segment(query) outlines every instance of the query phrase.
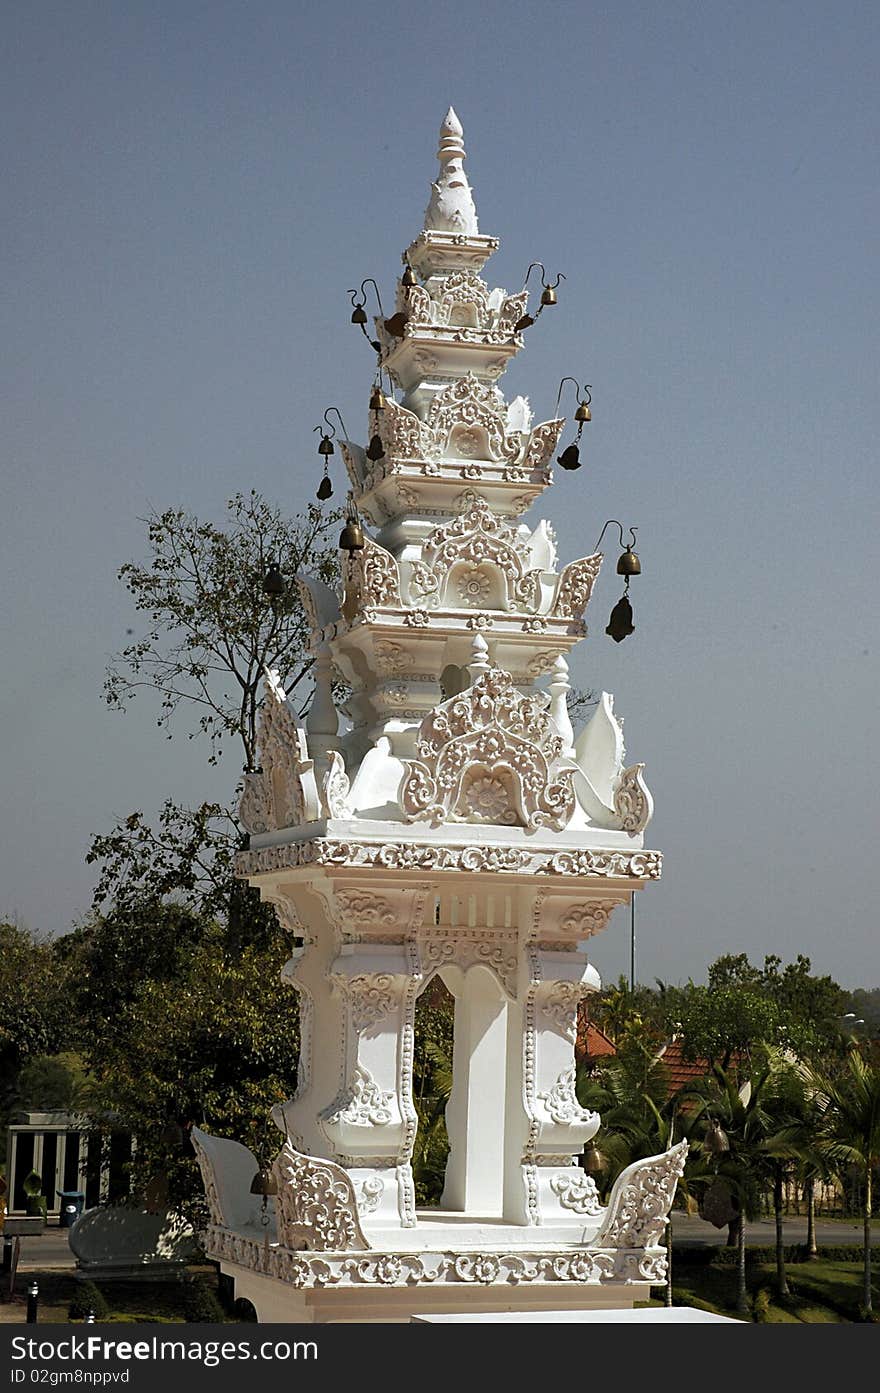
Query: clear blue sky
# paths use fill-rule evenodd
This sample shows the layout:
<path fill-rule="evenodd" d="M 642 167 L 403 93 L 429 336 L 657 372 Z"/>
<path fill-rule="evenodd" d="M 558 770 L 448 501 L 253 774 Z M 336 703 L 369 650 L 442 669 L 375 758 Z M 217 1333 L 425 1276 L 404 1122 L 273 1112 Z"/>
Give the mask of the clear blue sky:
<path fill-rule="evenodd" d="M 126 558 L 146 558 L 143 515 L 176 504 L 218 518 L 230 493 L 254 487 L 293 510 L 312 494 L 318 473 L 312 427 L 331 401 L 364 430 L 371 358 L 350 322 L 346 288 L 369 274 L 389 288 L 403 248 L 420 229 L 441 117 L 452 101 L 463 121 L 481 229 L 503 238 L 489 277 L 513 290 L 532 258 L 566 274 L 557 308 L 543 315 L 503 385 L 529 394 L 539 420 L 552 415 L 559 378 L 570 373 L 595 385 L 584 470 L 561 477 L 544 502 L 566 559 L 590 550 L 607 516 L 638 524 L 643 576 L 632 585 L 638 632 L 618 647 L 602 633 L 617 583 L 602 577 L 574 677 L 615 693 L 631 760 L 644 760 L 658 807 L 648 840 L 666 854 L 665 879 L 639 897 L 640 976 L 684 979 L 723 951 L 809 953 L 816 967 L 853 986 L 880 983 L 874 870 L 877 857 L 877 492 L 879 7 L 874 3 L 689 3 L 364 5 L 253 0 L 33 3 L 6 6 L 0 92 L 4 138 L 2 441 L 4 476 L 1 911 L 57 933 L 88 908 L 93 872 L 82 863 L 90 838 L 136 807 L 229 794 L 237 769 L 208 771 L 196 743 L 162 741 L 147 699 L 116 717 L 100 701 L 103 668 L 134 620 L 114 571 Z M 628 925 L 622 917 L 595 946 L 596 965 L 611 978 L 628 965 Z"/>

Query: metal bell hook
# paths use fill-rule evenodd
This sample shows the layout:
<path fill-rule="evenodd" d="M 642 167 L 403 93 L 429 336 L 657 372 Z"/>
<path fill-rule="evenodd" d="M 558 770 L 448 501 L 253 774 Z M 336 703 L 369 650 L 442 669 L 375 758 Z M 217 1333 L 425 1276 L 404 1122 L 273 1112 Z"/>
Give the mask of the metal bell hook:
<path fill-rule="evenodd" d="M 323 414 L 323 418 L 330 429 L 334 437 L 336 433 L 334 428 L 328 417 L 331 412 L 335 413 L 342 429 L 344 439 L 348 442 L 350 438 L 346 427 L 338 407 L 332 405 L 327 408 Z"/>

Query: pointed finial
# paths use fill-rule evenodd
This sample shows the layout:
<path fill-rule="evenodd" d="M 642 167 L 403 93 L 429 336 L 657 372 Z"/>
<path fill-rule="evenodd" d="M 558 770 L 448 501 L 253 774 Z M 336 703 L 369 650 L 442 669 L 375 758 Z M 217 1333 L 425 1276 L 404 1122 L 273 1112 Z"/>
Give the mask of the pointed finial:
<path fill-rule="evenodd" d="M 440 142 L 436 157 L 443 163 L 454 158 L 463 160 L 467 157 L 463 144 L 463 127 L 453 107 L 449 106 L 440 129 Z"/>
<path fill-rule="evenodd" d="M 463 141 L 463 127 L 454 109 L 450 106 L 442 123 L 437 154 L 440 165 L 438 180 L 432 186 L 432 193 L 425 216 L 424 225 L 426 230 L 448 231 L 473 236 L 479 235 L 476 211 L 468 181 L 463 169 L 463 161 L 466 157 Z"/>
<path fill-rule="evenodd" d="M 549 714 L 556 726 L 563 743 L 562 754 L 570 758 L 574 753 L 574 732 L 568 712 L 567 699 L 570 688 L 568 663 L 561 653 L 554 661 L 551 670 Z"/>
<path fill-rule="evenodd" d="M 482 635 L 476 634 L 472 642 L 472 656 L 467 668 L 473 684 L 482 676 L 490 671 L 491 665 L 488 659 L 488 646 Z"/>

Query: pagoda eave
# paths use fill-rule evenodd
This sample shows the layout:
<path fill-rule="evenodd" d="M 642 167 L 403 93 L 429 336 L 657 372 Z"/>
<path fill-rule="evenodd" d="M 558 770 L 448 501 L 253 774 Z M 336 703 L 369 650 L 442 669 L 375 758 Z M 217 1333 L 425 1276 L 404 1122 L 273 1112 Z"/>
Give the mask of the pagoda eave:
<path fill-rule="evenodd" d="M 584 830 L 545 837 L 517 827 L 501 828 L 492 825 L 446 824 L 441 831 L 418 824 L 352 818 L 328 819 L 298 828 L 252 836 L 250 849 L 237 854 L 236 873 L 256 885 L 264 878 L 321 868 L 329 873 L 372 872 L 378 877 L 422 877 L 441 873 L 514 877 L 542 886 L 570 886 L 576 878 L 578 894 L 587 889 L 609 895 L 632 891 L 661 876 L 662 854 L 641 846 L 642 838 L 611 829 L 589 828 L 586 846 Z"/>
<path fill-rule="evenodd" d="M 436 274 L 460 269 L 465 270 L 480 271 L 490 257 L 500 246 L 500 238 L 475 234 L 466 234 L 435 230 L 425 230 L 407 247 L 404 257 L 415 271 L 426 277 Z"/>
<path fill-rule="evenodd" d="M 482 464 L 476 467 L 467 461 L 440 464 L 436 473 L 426 476 L 423 462 L 409 461 L 402 463 L 395 461 L 375 483 L 354 494 L 358 507 L 374 525 L 382 530 L 377 540 L 388 549 L 415 541 L 425 541 L 440 518 L 448 518 L 464 491 L 478 484 L 481 494 L 498 515 L 505 518 L 517 518 L 527 511 L 553 482 L 550 470 Z M 406 518 L 406 531 L 398 534 L 390 525 Z M 418 480 L 418 495 L 414 494 L 410 484 Z"/>
<path fill-rule="evenodd" d="M 409 397 L 406 404 L 410 409 L 430 400 L 433 395 L 449 383 L 470 373 L 480 379 L 493 382 L 502 376 L 510 359 L 516 355 L 523 343 L 522 336 L 499 330 L 478 329 L 460 325 L 445 327 L 419 328 L 407 332 L 402 340 L 393 340 L 382 334 L 388 346 L 382 355 L 382 365 Z M 440 346 L 444 350 L 441 376 L 439 358 L 434 350 Z"/>

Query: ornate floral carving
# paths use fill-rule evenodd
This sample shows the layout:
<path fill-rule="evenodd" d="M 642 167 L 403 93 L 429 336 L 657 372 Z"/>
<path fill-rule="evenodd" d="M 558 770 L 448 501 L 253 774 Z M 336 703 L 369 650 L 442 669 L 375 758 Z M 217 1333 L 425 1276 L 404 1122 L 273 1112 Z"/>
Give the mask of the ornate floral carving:
<path fill-rule="evenodd" d="M 575 1123 L 587 1123 L 595 1120 L 598 1126 L 598 1115 L 588 1110 L 583 1109 L 577 1099 L 575 1089 L 575 1070 L 574 1066 L 560 1074 L 555 1083 L 549 1090 L 540 1093 L 536 1096 L 544 1105 L 546 1112 L 554 1123 L 561 1125 L 567 1125 Z"/>
<path fill-rule="evenodd" d="M 576 1037 L 577 1011 L 580 1001 L 590 993 L 590 987 L 581 982 L 556 981 L 549 992 L 541 1001 L 541 1008 L 545 1015 L 562 1035 L 573 1043 Z"/>
<path fill-rule="evenodd" d="M 307 865 L 359 867 L 429 871 L 490 871 L 585 877 L 659 879 L 662 872 L 662 857 L 659 852 L 565 851 L 548 856 L 517 847 L 470 845 L 464 848 L 429 842 L 397 842 L 373 844 L 324 838 L 308 840 L 239 853 L 236 858 L 237 873 L 245 878 Z"/>
<path fill-rule="evenodd" d="M 365 535 L 363 547 L 350 555 L 345 561 L 346 587 L 353 587 L 361 606 L 400 606 L 400 578 L 397 562 L 389 552 Z"/>
<path fill-rule="evenodd" d="M 485 603 L 491 592 L 491 579 L 485 570 L 476 565 L 460 572 L 457 578 L 456 587 L 459 597 L 463 604 L 475 608 Z"/>
<path fill-rule="evenodd" d="M 385 1186 L 383 1179 L 378 1176 L 372 1176 L 364 1180 L 358 1188 L 358 1206 L 361 1215 L 374 1212 L 378 1208 Z"/>
<path fill-rule="evenodd" d="M 239 818 L 246 831 L 252 834 L 258 834 L 269 830 L 274 820 L 274 812 L 270 795 L 262 774 L 255 772 L 246 772 L 243 778 L 243 790 L 239 805 Z"/>
<path fill-rule="evenodd" d="M 495 1254 L 479 1253 L 458 1256 L 453 1262 L 453 1270 L 456 1277 L 462 1281 L 487 1285 L 496 1282 L 499 1278 L 501 1271 L 501 1264 L 499 1259 Z"/>
<path fill-rule="evenodd" d="M 540 826 L 564 827 L 573 813 L 574 801 L 570 771 L 564 770 L 555 778 L 551 771 L 563 745 L 540 699 L 522 696 L 514 686 L 511 675 L 497 668 L 483 673 L 469 689 L 434 708 L 422 721 L 416 743 L 417 760 L 408 761 L 398 798 L 408 821 L 429 820 L 435 824 L 448 820 L 469 821 L 475 816 L 467 801 L 467 790 L 476 776 L 502 776 L 509 781 L 510 802 L 516 821 L 532 830 Z"/>
<path fill-rule="evenodd" d="M 367 1069 L 357 1064 L 353 1069 L 350 1081 L 335 1100 L 319 1114 L 322 1121 L 335 1124 L 346 1123 L 357 1126 L 382 1126 L 392 1121 L 393 1115 L 390 1107 L 395 1095 L 383 1091 Z"/>
<path fill-rule="evenodd" d="M 534 677 L 546 674 L 552 670 L 558 658 L 562 656 L 558 650 L 541 650 L 528 661 L 527 672 Z"/>
<path fill-rule="evenodd" d="M 572 1168 L 570 1172 L 556 1175 L 550 1180 L 550 1189 L 558 1197 L 561 1207 L 580 1214 L 593 1216 L 602 1212 L 602 1207 L 595 1181 L 580 1168 Z"/>
<path fill-rule="evenodd" d="M 208 1255 L 251 1270 L 264 1271 L 298 1289 L 384 1285 L 399 1288 L 424 1284 L 439 1285 L 476 1284 L 506 1287 L 523 1285 L 552 1286 L 560 1283 L 599 1284 L 643 1283 L 661 1280 L 665 1270 L 665 1255 L 662 1251 L 646 1252 L 642 1249 L 617 1252 L 597 1249 L 595 1245 L 571 1252 L 521 1251 L 480 1252 L 368 1253 L 362 1257 L 350 1257 L 346 1251 L 292 1252 L 288 1246 L 271 1250 L 267 1264 L 260 1241 L 213 1226 L 205 1236 Z"/>
<path fill-rule="evenodd" d="M 463 789 L 464 801 L 469 811 L 474 818 L 490 822 L 511 823 L 516 822 L 516 812 L 511 806 L 511 789 L 501 778 L 484 775 L 472 779 Z"/>
<path fill-rule="evenodd" d="M 406 671 L 412 667 L 414 660 L 414 655 L 401 645 L 388 640 L 379 640 L 375 646 L 375 664 L 377 672 L 384 675 L 394 675 Z"/>
<path fill-rule="evenodd" d="M 249 833 L 257 833 L 300 824 L 315 819 L 319 813 L 313 761 L 308 757 L 306 734 L 287 705 L 285 692 L 277 680 L 277 673 L 267 676 L 267 692 L 262 706 L 258 742 L 262 763 L 261 771 L 246 774 L 239 813 Z"/>
<path fill-rule="evenodd" d="M 426 975 L 447 965 L 455 965 L 465 972 L 474 965 L 488 966 L 496 975 L 510 998 L 515 998 L 518 965 L 516 937 L 499 934 L 489 929 L 471 930 L 456 928 L 454 932 L 429 931 L 419 938 L 419 950 Z"/>
<path fill-rule="evenodd" d="M 350 782 L 346 773 L 343 758 L 335 749 L 330 755 L 330 762 L 322 780 L 322 799 L 327 816 L 334 818 L 344 818 L 349 816 L 351 809 L 348 801 L 350 792 Z"/>
<path fill-rule="evenodd" d="M 336 890 L 335 900 L 344 920 L 352 926 L 358 928 L 363 924 L 373 928 L 383 926 L 390 928 L 396 925 L 398 917 L 396 909 L 387 900 L 370 892 L 358 890 Z"/>
<path fill-rule="evenodd" d="M 428 612 L 424 609 L 412 609 L 407 612 L 404 617 L 404 622 L 407 626 L 417 628 L 428 627 L 430 620 Z"/>
<path fill-rule="evenodd" d="M 494 621 L 492 616 L 484 612 L 480 612 L 469 617 L 466 623 L 466 627 L 471 630 L 476 631 L 484 630 L 493 627 Z"/>
<path fill-rule="evenodd" d="M 644 764 L 640 763 L 630 767 L 623 772 L 614 794 L 614 808 L 620 819 L 622 829 L 634 835 L 644 830 L 650 820 L 653 809 L 653 800 L 642 775 Z"/>
<path fill-rule="evenodd" d="M 452 521 L 435 528 L 423 546 L 421 559 L 412 565 L 409 594 L 414 599 L 429 598 L 432 604 L 437 603 L 448 575 L 457 598 L 463 604 L 476 607 L 488 603 L 497 608 L 490 599 L 495 588 L 494 575 L 500 572 L 506 583 L 508 606 L 529 611 L 537 605 L 541 570 L 529 569 L 529 537 L 523 537 L 517 528 L 493 512 L 483 497 L 469 492 L 464 495 L 462 511 Z"/>
<path fill-rule="evenodd" d="M 394 977 L 390 974 L 361 974 L 349 979 L 340 974 L 334 974 L 331 979 L 333 985 L 345 995 L 350 1005 L 352 1026 L 357 1035 L 371 1028 L 390 1014 L 395 1004 Z"/>
<path fill-rule="evenodd" d="M 483 329 L 492 327 L 493 315 L 488 306 L 488 286 L 475 272 L 468 270 L 456 270 L 444 278 L 432 302 L 432 322 L 439 326 L 460 325 L 468 321 L 471 327 Z"/>
<path fill-rule="evenodd" d="M 497 328 L 512 335 L 514 330 L 514 326 L 526 311 L 528 303 L 528 291 L 524 290 L 503 299 L 498 315 Z"/>
<path fill-rule="evenodd" d="M 483 451 L 481 457 L 494 461 L 514 460 L 520 452 L 519 434 L 508 435 L 506 425 L 506 402 L 496 386 L 479 381 L 472 373 L 452 383 L 433 399 L 423 430 L 425 456 L 437 460 L 446 455 L 457 455 L 456 436 L 461 432 L 479 429 Z"/>
<path fill-rule="evenodd" d="M 649 1248 L 660 1242 L 678 1182 L 683 1172 L 688 1149 L 687 1141 L 682 1141 L 663 1154 L 633 1163 L 622 1172 L 613 1186 L 606 1217 L 594 1241 L 596 1247 Z"/>
<path fill-rule="evenodd" d="M 604 930 L 611 914 L 616 906 L 625 901 L 616 901 L 610 904 L 603 902 L 589 902 L 568 907 L 558 926 L 561 932 L 574 934 L 580 939 L 586 939 Z"/>
<path fill-rule="evenodd" d="M 605 877 L 630 876 L 642 879 L 659 879 L 662 871 L 662 858 L 660 853 L 653 851 L 630 853 L 622 852 L 580 851 L 576 852 L 560 852 L 551 857 L 546 869 L 553 873 L 579 875 L 597 875 Z"/>
<path fill-rule="evenodd" d="M 602 564 L 603 557 L 601 553 L 569 563 L 560 574 L 552 611 L 553 615 L 577 620 L 582 616 L 591 596 L 592 589 Z"/>
<path fill-rule="evenodd" d="M 273 1166 L 278 1186 L 279 1233 L 283 1245 L 293 1249 L 306 1247 L 315 1251 L 330 1250 L 366 1250 L 370 1246 L 364 1236 L 360 1222 L 355 1188 L 347 1172 L 332 1161 L 310 1157 L 299 1152 L 287 1140 Z M 302 1273 L 305 1284 L 305 1268 Z"/>
<path fill-rule="evenodd" d="M 523 461 L 526 468 L 530 470 L 543 469 L 546 465 L 556 447 L 564 424 L 564 419 L 557 419 L 536 425 L 531 432 Z"/>
<path fill-rule="evenodd" d="M 409 582 L 409 597 L 422 599 L 430 597 L 432 604 L 436 604 L 440 583 L 440 577 L 427 565 L 423 561 L 419 560 L 412 563 Z"/>
<path fill-rule="evenodd" d="M 401 406 L 389 396 L 379 422 L 379 432 L 386 455 L 398 459 L 420 460 L 424 458 L 421 443 L 422 423 L 416 414 Z"/>

